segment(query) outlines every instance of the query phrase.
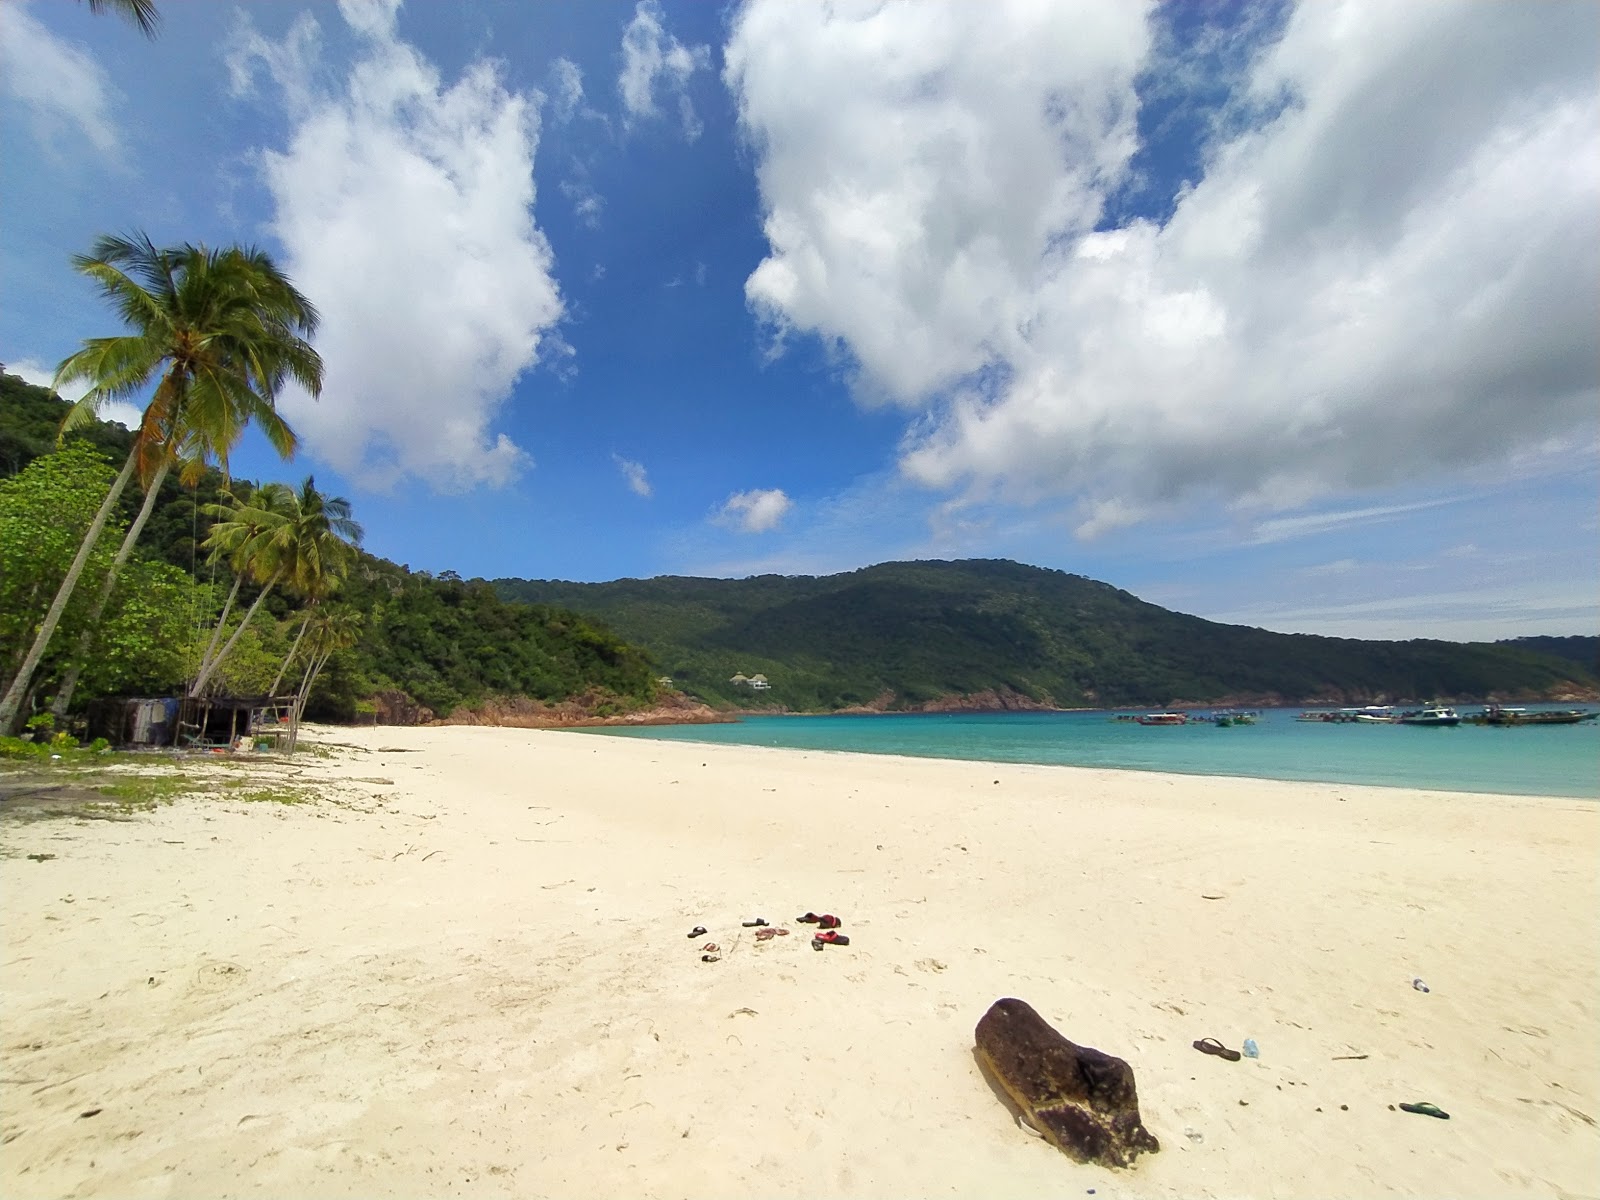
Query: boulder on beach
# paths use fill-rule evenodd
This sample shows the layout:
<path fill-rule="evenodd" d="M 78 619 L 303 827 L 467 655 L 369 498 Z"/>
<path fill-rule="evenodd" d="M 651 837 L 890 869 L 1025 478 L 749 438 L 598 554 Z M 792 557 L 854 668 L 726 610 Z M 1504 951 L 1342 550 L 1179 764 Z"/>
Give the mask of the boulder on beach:
<path fill-rule="evenodd" d="M 1053 1145 L 1076 1160 L 1114 1167 L 1128 1166 L 1141 1152 L 1158 1152 L 1160 1143 L 1141 1123 L 1132 1068 L 1123 1060 L 1095 1049 L 1076 1045 L 1054 1029 L 1029 1004 L 1013 997 L 996 1001 L 975 1028 L 976 1052 L 981 1065 L 1017 1106 L 1026 1120 Z"/>

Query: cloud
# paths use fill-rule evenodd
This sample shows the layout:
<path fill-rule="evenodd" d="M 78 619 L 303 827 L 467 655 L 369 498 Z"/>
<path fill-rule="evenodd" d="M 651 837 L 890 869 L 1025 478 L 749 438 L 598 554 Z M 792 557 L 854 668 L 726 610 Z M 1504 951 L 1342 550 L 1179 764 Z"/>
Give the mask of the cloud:
<path fill-rule="evenodd" d="M 86 48 L 56 36 L 33 17 L 23 0 L 7 2 L 0 24 L 0 85 L 29 108 L 35 121 L 40 146 L 53 150 L 60 129 L 73 127 L 97 150 L 110 158 L 119 155 L 120 143 L 117 127 L 111 115 L 113 90 L 102 68 Z"/>
<path fill-rule="evenodd" d="M 242 24 L 229 60 L 237 92 L 248 88 L 262 67 L 280 87 L 293 129 L 285 150 L 261 152 L 261 164 L 275 207 L 272 228 L 287 251 L 287 271 L 323 313 L 317 345 L 326 363 L 321 401 L 291 391 L 282 406 L 312 452 L 367 487 L 385 488 L 415 477 L 443 492 L 508 483 L 526 463 L 526 452 L 490 428 L 521 373 L 571 353 L 555 331 L 565 312 L 548 243 L 533 221 L 533 161 L 538 142 L 537 97 L 506 90 L 494 63 L 477 59 L 453 84 L 395 32 L 396 2 L 341 0 L 339 11 L 357 37 L 356 60 L 333 71 L 320 66 L 320 31 L 310 15 L 301 15 L 282 44 L 270 43 Z M 334 91 L 321 85 L 329 77 L 342 81 Z"/>
<path fill-rule="evenodd" d="M 1002 501 L 1075 505 L 1085 536 L 1199 501 L 1267 511 L 1506 461 L 1534 446 L 1591 436 L 1598 387 L 1591 335 L 1600 324 L 1600 96 L 1592 61 L 1600 10 L 1585 2 L 1538 5 L 1302 3 L 1252 56 L 1232 98 L 1218 109 L 1198 179 L 1175 194 L 1169 217 L 1108 218 L 1139 150 L 1138 81 L 1162 74 L 1164 11 L 1115 0 L 1079 5 L 885 3 L 829 6 L 750 0 L 734 18 L 724 72 L 755 159 L 769 253 L 746 281 L 746 299 L 778 347 L 813 336 L 847 365 L 862 403 L 896 405 L 913 415 L 899 455 L 904 474 L 927 487 Z"/>
<path fill-rule="evenodd" d="M 743 491 L 730 495 L 713 517 L 715 523 L 726 525 L 745 533 L 762 533 L 776 528 L 793 506 L 792 500 L 780 489 Z"/>
<path fill-rule="evenodd" d="M 688 83 L 695 72 L 710 67 L 710 51 L 708 46 L 685 46 L 666 30 L 663 10 L 657 0 L 640 0 L 633 18 L 624 31 L 622 46 L 623 66 L 618 79 L 618 88 L 629 124 L 661 115 L 655 99 L 658 88 L 675 99 L 683 131 L 689 140 L 696 140 L 703 130 L 703 123 L 696 114 L 688 95 Z"/>
<path fill-rule="evenodd" d="M 558 57 L 552 64 L 550 70 L 552 89 L 551 101 L 553 112 L 557 120 L 568 121 L 578 112 L 584 97 L 581 67 L 566 57 Z"/>
<path fill-rule="evenodd" d="M 558 186 L 562 194 L 572 205 L 575 217 L 585 226 L 592 229 L 599 228 L 600 216 L 604 207 L 604 202 L 587 179 L 581 176 L 574 176 L 560 182 Z"/>
<path fill-rule="evenodd" d="M 1461 497 L 1440 497 L 1422 501 L 1350 509 L 1263 520 L 1256 525 L 1251 541 L 1256 544 L 1272 543 L 1300 537 L 1320 535 L 1334 530 L 1389 521 L 1410 513 L 1456 503 Z"/>
<path fill-rule="evenodd" d="M 653 491 L 645 467 L 637 462 L 613 453 L 612 458 L 622 474 L 630 490 L 639 496 L 647 498 L 651 496 Z"/>

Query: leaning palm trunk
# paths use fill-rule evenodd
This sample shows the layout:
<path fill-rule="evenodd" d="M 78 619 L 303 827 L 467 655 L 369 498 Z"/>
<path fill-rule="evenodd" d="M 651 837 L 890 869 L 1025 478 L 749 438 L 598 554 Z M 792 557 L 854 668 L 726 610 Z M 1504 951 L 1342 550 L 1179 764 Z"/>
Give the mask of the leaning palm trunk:
<path fill-rule="evenodd" d="M 313 610 L 308 609 L 290 651 L 281 665 L 276 676 L 267 692 L 267 696 L 277 696 L 277 690 L 296 655 L 313 616 Z"/>
<path fill-rule="evenodd" d="M 116 504 L 134 473 L 137 461 L 137 451 L 130 456 L 96 514 L 27 654 L 0 703 L 0 735 L 14 734 L 19 725 L 23 703 L 32 685 L 33 678 L 92 552 L 102 533 Z"/>
<path fill-rule="evenodd" d="M 204 666 L 189 691 L 189 697 L 199 697 L 229 653 L 233 650 L 242 635 L 248 627 L 256 613 L 279 579 L 280 575 L 274 575 L 265 585 L 260 593 L 247 611 L 238 628 L 218 653 Z"/>
<path fill-rule="evenodd" d="M 333 652 L 331 647 L 309 663 L 294 701 L 291 714 L 291 727 L 287 751 L 290 755 L 296 750 L 301 715 L 318 676 Z"/>
<path fill-rule="evenodd" d="M 119 571 L 130 555 L 152 511 L 160 488 L 169 470 L 171 460 L 163 459 L 147 488 L 144 502 L 109 569 L 80 638 L 76 654 L 58 690 L 52 711 L 58 723 L 65 717 L 82 671 L 86 665 L 101 619 L 114 591 Z"/>
<path fill-rule="evenodd" d="M 197 673 L 204 670 L 212 661 L 221 640 L 227 618 L 230 613 L 243 581 L 243 573 L 235 575 L 235 581 L 226 600 L 215 628 L 197 668 Z"/>

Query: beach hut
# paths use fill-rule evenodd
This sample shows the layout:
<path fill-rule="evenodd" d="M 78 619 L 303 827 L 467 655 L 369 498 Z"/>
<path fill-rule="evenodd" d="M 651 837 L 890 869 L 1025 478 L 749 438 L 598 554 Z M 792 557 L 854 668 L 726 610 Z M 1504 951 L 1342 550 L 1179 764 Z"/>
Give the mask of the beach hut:
<path fill-rule="evenodd" d="M 87 732 L 91 739 L 103 738 L 114 746 L 121 748 L 151 748 L 173 745 L 181 701 L 175 697 L 153 698 L 119 697 L 94 701 L 87 708 Z"/>
<path fill-rule="evenodd" d="M 276 748 L 289 735 L 293 725 L 294 697 L 214 697 L 186 697 L 179 705 L 174 743 L 180 748 L 220 749 L 246 744 L 255 749 Z"/>

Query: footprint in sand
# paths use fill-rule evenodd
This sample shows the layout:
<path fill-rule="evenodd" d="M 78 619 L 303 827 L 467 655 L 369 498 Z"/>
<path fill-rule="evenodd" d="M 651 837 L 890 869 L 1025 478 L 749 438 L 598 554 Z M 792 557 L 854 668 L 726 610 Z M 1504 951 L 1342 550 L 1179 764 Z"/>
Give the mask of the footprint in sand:
<path fill-rule="evenodd" d="M 213 961 L 203 963 L 196 969 L 195 990 L 206 992 L 215 992 L 225 990 L 242 983 L 247 974 L 246 969 L 238 964 L 224 961 Z"/>

